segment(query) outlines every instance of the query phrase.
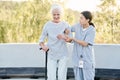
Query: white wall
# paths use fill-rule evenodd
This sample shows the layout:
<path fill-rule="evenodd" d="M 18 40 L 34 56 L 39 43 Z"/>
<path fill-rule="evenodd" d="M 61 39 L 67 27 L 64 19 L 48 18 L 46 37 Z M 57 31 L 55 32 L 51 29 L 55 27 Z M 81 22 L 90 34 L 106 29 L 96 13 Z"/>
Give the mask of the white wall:
<path fill-rule="evenodd" d="M 45 58 L 44 60 L 45 55 L 44 55 L 45 53 L 44 52 L 39 50 L 39 45 L 37 44 L 25 43 L 27 44 L 23 43 L 22 44 L 16 43 L 17 44 L 13 43 L 15 44 L 0 44 L 0 67 L 44 67 L 44 62 Z M 106 44 L 97 44 L 94 46 L 95 50 L 95 56 L 96 64 L 96 68 L 100 68 L 115 69 L 120 69 L 120 45 Z M 69 67 L 72 67 L 71 57 L 72 53 L 72 49 L 73 45 L 72 44 L 68 44 L 69 53 L 68 57 L 69 55 L 69 61 L 68 63 Z"/>
<path fill-rule="evenodd" d="M 96 64 L 96 68 L 100 68 L 115 69 L 120 69 L 120 44 L 101 44 L 99 45 L 95 45 L 95 56 Z"/>

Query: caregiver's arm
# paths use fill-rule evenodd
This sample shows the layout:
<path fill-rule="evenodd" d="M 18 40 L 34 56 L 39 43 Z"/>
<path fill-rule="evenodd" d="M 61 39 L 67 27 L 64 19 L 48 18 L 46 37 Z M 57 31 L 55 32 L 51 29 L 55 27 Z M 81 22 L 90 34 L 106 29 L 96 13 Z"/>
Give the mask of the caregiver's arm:
<path fill-rule="evenodd" d="M 81 45 L 85 47 L 89 45 L 90 44 L 84 41 L 80 40 L 79 40 L 75 38 L 72 39 L 72 40 Z"/>

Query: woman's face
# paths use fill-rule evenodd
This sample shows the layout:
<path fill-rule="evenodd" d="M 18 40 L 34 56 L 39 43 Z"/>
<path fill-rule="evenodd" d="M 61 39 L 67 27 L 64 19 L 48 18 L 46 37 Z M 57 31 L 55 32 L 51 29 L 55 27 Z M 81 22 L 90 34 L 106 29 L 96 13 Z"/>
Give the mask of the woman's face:
<path fill-rule="evenodd" d="M 85 18 L 83 14 L 80 14 L 80 24 L 85 25 L 87 24 L 89 20 Z"/>
<path fill-rule="evenodd" d="M 57 23 L 60 22 L 60 17 L 61 15 L 59 10 L 58 9 L 54 9 L 52 12 L 53 21 Z"/>

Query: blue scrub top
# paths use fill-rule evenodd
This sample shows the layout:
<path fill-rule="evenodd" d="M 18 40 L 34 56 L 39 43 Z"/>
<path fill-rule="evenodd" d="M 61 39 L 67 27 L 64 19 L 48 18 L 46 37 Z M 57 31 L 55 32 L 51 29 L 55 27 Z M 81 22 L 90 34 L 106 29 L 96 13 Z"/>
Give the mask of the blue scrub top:
<path fill-rule="evenodd" d="M 74 41 L 73 54 L 73 63 L 75 67 L 78 67 L 79 65 L 79 60 L 82 58 L 80 57 L 82 54 L 83 58 L 82 59 L 84 62 L 83 66 L 85 66 L 82 68 L 86 69 L 90 69 L 94 68 L 95 61 L 94 60 L 94 52 L 93 48 L 95 35 L 95 28 L 91 25 L 87 28 L 84 30 L 82 26 L 81 27 L 80 23 L 76 23 L 78 24 L 73 25 L 71 29 L 72 32 L 75 32 L 75 38 L 79 40 L 82 40 L 90 44 L 91 45 L 89 45 L 85 47 L 84 47 L 79 44 L 75 42 Z"/>

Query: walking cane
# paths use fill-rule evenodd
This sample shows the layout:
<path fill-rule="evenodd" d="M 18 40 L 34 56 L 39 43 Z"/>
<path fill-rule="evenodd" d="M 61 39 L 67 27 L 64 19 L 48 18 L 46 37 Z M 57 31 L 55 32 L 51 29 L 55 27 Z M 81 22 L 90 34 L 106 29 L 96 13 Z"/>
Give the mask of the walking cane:
<path fill-rule="evenodd" d="M 46 52 L 45 57 L 45 80 L 47 80 L 47 59 L 49 48 Z M 42 49 L 41 47 L 40 50 Z"/>

